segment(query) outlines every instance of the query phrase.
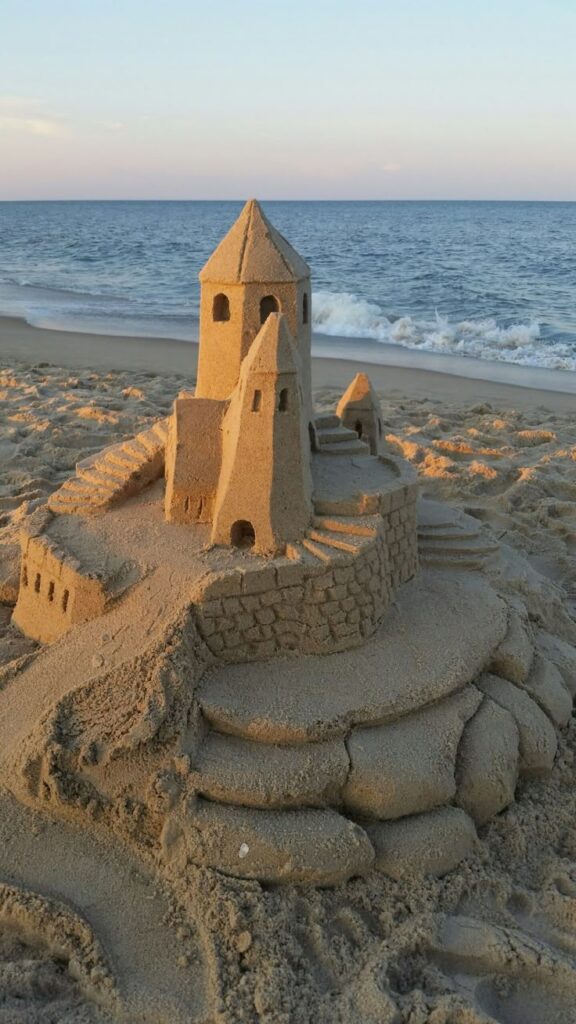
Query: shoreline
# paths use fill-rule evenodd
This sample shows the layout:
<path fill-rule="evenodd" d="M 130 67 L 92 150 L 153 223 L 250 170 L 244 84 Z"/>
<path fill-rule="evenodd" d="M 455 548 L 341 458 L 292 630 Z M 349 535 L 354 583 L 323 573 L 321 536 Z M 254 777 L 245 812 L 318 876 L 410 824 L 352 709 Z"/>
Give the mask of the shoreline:
<path fill-rule="evenodd" d="M 559 412 L 573 412 L 576 406 L 576 373 L 426 352 L 370 341 L 354 340 L 354 356 L 350 355 L 351 339 L 315 335 L 313 342 L 313 388 L 334 387 L 345 388 L 355 374 L 365 367 L 377 390 L 404 394 L 419 398 L 458 399 L 465 401 L 500 401 L 529 407 L 544 406 Z M 53 365 L 79 369 L 131 370 L 162 374 L 171 373 L 194 377 L 196 371 L 198 342 L 173 339 L 108 335 L 32 327 L 25 320 L 12 317 L 0 317 L 0 360 L 16 360 L 22 363 L 46 362 Z"/>

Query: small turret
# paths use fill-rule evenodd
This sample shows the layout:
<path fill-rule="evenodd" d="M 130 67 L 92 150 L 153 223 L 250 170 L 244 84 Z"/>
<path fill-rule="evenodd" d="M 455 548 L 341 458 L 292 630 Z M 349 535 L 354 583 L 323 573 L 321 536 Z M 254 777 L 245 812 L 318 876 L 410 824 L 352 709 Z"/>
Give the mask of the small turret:
<path fill-rule="evenodd" d="M 380 403 L 367 375 L 363 373 L 358 373 L 353 380 L 340 400 L 337 407 L 337 414 L 341 419 L 344 426 L 356 431 L 359 437 L 369 445 L 371 454 L 376 455 L 382 454 L 384 447 L 382 416 Z"/>
<path fill-rule="evenodd" d="M 238 386 L 232 396 L 223 422 L 222 465 L 214 510 L 212 543 L 254 548 L 255 553 L 276 554 L 284 551 L 287 541 L 296 541 L 304 535 L 312 516 L 312 488 L 308 428 L 300 386 L 300 360 L 285 319 L 280 313 L 270 313 L 242 364 Z"/>

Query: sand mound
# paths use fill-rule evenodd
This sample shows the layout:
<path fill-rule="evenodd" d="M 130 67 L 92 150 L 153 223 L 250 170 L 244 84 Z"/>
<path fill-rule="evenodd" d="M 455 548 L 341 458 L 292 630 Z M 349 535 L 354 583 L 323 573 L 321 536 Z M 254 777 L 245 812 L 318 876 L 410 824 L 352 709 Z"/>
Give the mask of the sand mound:
<path fill-rule="evenodd" d="M 261 884 L 186 864 L 177 855 L 160 869 L 156 852 L 129 842 L 129 823 L 137 839 L 143 826 L 139 799 L 127 797 L 117 829 L 101 829 L 82 809 L 81 826 L 42 817 L 5 796 L 0 805 L 0 877 L 6 884 L 0 895 L 0 971 L 6 1015 L 23 1009 L 27 1020 L 199 1022 L 289 1024 L 543 1024 L 572 1024 L 576 1002 L 576 843 L 575 730 L 573 720 L 561 734 L 551 776 L 520 783 L 514 804 L 487 824 L 477 801 L 477 836 L 464 863 L 444 878 L 396 879 L 375 872 L 327 890 Z M 451 501 L 505 539 L 507 552 L 500 584 L 507 601 L 534 633 L 534 644 L 575 694 L 574 624 L 566 612 L 574 598 L 576 481 L 573 424 L 567 416 L 400 400 L 384 404 L 390 443 L 418 467 L 425 497 Z M 9 600 L 17 566 L 16 537 L 24 501 L 42 500 L 65 479 L 77 460 L 148 425 L 167 410 L 182 381 L 139 374 L 87 374 L 74 378 L 65 370 L 40 367 L 5 372 L 1 397 L 0 445 L 7 469 L 1 478 L 3 598 Z M 544 674 L 525 644 L 523 628 L 509 628 L 482 683 L 495 699 L 477 712 L 507 723 L 509 746 L 493 751 L 494 764 L 503 765 L 514 742 L 549 759 L 546 735 L 536 733 L 534 719 L 510 723 L 507 688 L 530 682 L 535 702 L 563 722 L 567 714 L 553 669 Z M 139 743 L 168 726 L 179 696 L 170 691 L 170 676 L 161 676 L 166 705 L 159 706 L 157 683 L 142 660 L 123 676 L 126 691 L 115 690 L 121 714 L 135 699 L 143 711 L 138 731 L 111 733 L 104 759 L 106 776 L 113 792 Z M 69 733 L 90 728 L 100 698 L 89 680 L 93 665 L 80 696 L 65 705 Z M 34 650 L 19 643 L 5 616 L 1 628 L 5 686 Z M 472 800 L 477 781 L 469 771 L 478 737 L 468 731 L 468 747 L 462 748 L 457 777 Z M 491 562 L 484 536 L 470 527 L 464 545 L 472 562 Z M 171 806 L 173 775 L 167 774 L 150 799 L 150 806 Z M 512 779 L 506 768 L 493 776 L 493 800 L 501 799 Z M 438 538 L 426 534 L 426 559 L 437 558 Z M 442 558 L 452 559 L 453 537 L 442 539 Z M 82 748 L 85 772 L 92 772 L 90 744 Z M 336 396 L 323 390 L 318 404 L 330 408 Z M 101 407 L 103 415 L 78 415 L 78 410 Z M 114 640 L 102 639 L 108 657 Z M 9 929 L 1 913 L 11 907 Z M 198 723 L 189 721 L 191 742 Z"/>

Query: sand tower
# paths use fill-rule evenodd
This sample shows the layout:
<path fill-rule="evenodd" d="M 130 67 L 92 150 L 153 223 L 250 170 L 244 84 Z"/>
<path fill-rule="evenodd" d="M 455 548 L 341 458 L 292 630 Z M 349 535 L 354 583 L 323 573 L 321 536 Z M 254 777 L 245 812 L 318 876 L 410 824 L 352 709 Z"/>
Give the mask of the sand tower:
<path fill-rule="evenodd" d="M 250 200 L 244 207 L 239 217 L 199 274 L 201 284 L 200 329 L 201 344 L 196 393 L 197 398 L 227 399 L 238 382 L 241 364 L 257 334 L 271 312 L 280 312 L 284 314 L 302 363 L 303 405 L 312 421 L 310 357 L 311 337 L 311 292 L 309 267 L 302 258 L 270 223 L 256 200 Z"/>
<path fill-rule="evenodd" d="M 337 414 L 345 427 L 356 431 L 359 437 L 368 444 L 372 455 L 380 455 L 384 448 L 382 414 L 380 404 L 369 379 L 365 373 L 358 373 L 350 384 L 337 405 Z"/>
<path fill-rule="evenodd" d="M 301 539 L 312 517 L 310 455 L 307 423 L 302 406 L 299 358 L 283 315 L 271 312 L 242 364 L 239 383 L 233 394 L 223 423 L 222 464 L 213 521 L 212 539 L 214 543 L 253 546 L 257 552 L 272 554 L 284 549 L 286 542 Z"/>

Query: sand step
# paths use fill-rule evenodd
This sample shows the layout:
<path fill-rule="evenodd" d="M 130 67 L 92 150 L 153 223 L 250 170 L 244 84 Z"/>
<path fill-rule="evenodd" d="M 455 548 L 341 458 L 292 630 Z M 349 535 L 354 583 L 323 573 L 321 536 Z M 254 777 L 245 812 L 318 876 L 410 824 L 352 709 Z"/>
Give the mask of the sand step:
<path fill-rule="evenodd" d="M 73 499 L 81 501 L 85 500 L 98 499 L 101 497 L 107 498 L 109 492 L 92 484 L 86 480 L 79 480 L 75 478 L 65 483 L 56 494 L 61 497 Z"/>
<path fill-rule="evenodd" d="M 479 525 L 477 529 L 468 529 L 456 524 L 452 525 L 445 525 L 434 527 L 418 524 L 418 536 L 434 539 L 447 539 L 445 540 L 457 539 L 463 536 L 472 537 L 476 537 L 481 535 L 482 529 Z"/>
<path fill-rule="evenodd" d="M 92 486 L 111 493 L 121 490 L 125 477 L 111 476 L 107 469 L 94 468 L 92 469 L 83 469 L 78 472 L 78 478 L 91 484 Z"/>
<path fill-rule="evenodd" d="M 83 463 L 79 463 L 76 468 L 76 475 L 77 479 L 94 480 L 94 474 L 107 477 L 110 482 L 116 486 L 121 485 L 126 479 L 126 470 L 116 464 L 110 462 L 105 458 L 92 461 L 88 464 Z"/>
<path fill-rule="evenodd" d="M 363 538 L 356 536 L 354 541 L 350 534 L 348 539 L 341 533 L 334 533 L 323 530 L 317 530 L 313 529 L 308 531 L 307 535 L 307 539 L 316 543 L 339 550 L 353 554 L 357 554 L 362 547 L 366 544 L 368 538 Z"/>
<path fill-rule="evenodd" d="M 357 454 L 370 454 L 370 450 L 368 445 L 360 440 L 359 440 L 356 434 L 356 440 L 346 440 L 334 443 L 321 443 L 320 450 L 322 454 L 346 456 Z"/>
<path fill-rule="evenodd" d="M 340 443 L 357 440 L 359 439 L 356 431 L 339 425 L 331 428 L 323 428 L 318 430 L 318 440 L 321 445 Z"/>
<path fill-rule="evenodd" d="M 122 446 L 118 446 L 108 451 L 106 458 L 109 463 L 119 466 L 125 470 L 132 472 L 137 470 L 147 458 L 143 453 L 140 455 L 128 451 Z"/>
<path fill-rule="evenodd" d="M 486 558 L 474 558 L 469 555 L 449 554 L 437 555 L 431 555 L 419 553 L 420 561 L 421 565 L 429 568 L 433 568 L 449 570 L 466 571 L 482 570 L 485 564 Z"/>
<path fill-rule="evenodd" d="M 203 866 L 215 868 L 229 875 L 272 883 L 305 883 L 325 885 L 335 885 L 355 875 L 364 874 L 369 870 L 374 858 L 374 850 L 363 828 L 331 809 L 315 809 L 265 810 L 232 806 L 200 799 L 184 826 L 187 853 L 191 860 Z"/>
<path fill-rule="evenodd" d="M 460 540 L 456 541 L 455 539 L 449 542 L 443 541 L 424 540 L 418 537 L 418 547 L 420 552 L 433 555 L 445 553 L 449 555 L 469 554 L 481 556 L 491 554 L 498 550 L 498 544 L 487 539 L 477 538 L 470 538 L 464 537 Z"/>
<path fill-rule="evenodd" d="M 332 532 L 350 534 L 359 536 L 372 537 L 377 535 L 381 520 L 378 516 L 368 517 L 359 517 L 313 516 L 313 523 L 314 527 Z"/>
<path fill-rule="evenodd" d="M 142 443 L 141 443 L 138 436 L 137 436 L 132 439 L 122 442 L 121 447 L 122 451 L 130 455 L 133 455 L 140 463 L 150 460 L 150 450 Z"/>
<path fill-rule="evenodd" d="M 286 556 L 290 561 L 297 562 L 305 566 L 318 566 L 318 561 L 317 556 L 313 555 L 302 543 L 297 543 L 291 542 L 286 545 Z"/>
<path fill-rule="evenodd" d="M 310 540 L 306 536 L 302 542 L 307 551 L 322 562 L 329 563 L 333 561 L 334 557 L 334 551 L 320 543 Z"/>
<path fill-rule="evenodd" d="M 210 731 L 200 750 L 190 777 L 193 787 L 202 795 L 218 802 L 257 808 L 307 806 L 324 806 L 337 801 L 348 776 L 349 759 L 343 739 L 322 743 L 286 746 L 269 745 Z"/>
<path fill-rule="evenodd" d="M 340 418 L 334 414 L 328 414 L 326 415 L 322 415 L 315 417 L 315 424 L 317 431 L 339 427 L 341 424 Z"/>
<path fill-rule="evenodd" d="M 157 436 L 161 444 L 165 445 L 168 439 L 170 416 L 154 423 L 150 430 L 152 432 Z"/>
<path fill-rule="evenodd" d="M 153 427 L 137 435 L 138 442 L 148 451 L 149 455 L 154 455 L 161 450 L 165 443 Z"/>

